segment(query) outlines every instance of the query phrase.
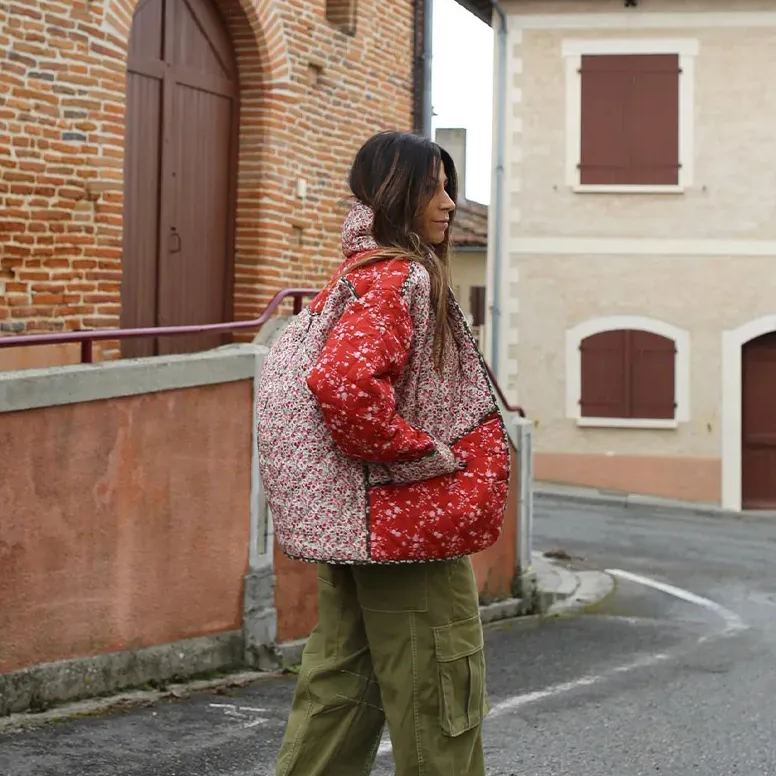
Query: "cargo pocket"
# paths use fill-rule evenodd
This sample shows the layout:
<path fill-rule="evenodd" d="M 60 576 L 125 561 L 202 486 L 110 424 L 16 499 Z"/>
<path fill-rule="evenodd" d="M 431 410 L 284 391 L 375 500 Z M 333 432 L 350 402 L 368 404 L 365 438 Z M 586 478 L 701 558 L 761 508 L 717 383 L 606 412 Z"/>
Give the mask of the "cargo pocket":
<path fill-rule="evenodd" d="M 438 670 L 440 726 L 447 736 L 457 736 L 480 725 L 485 712 L 485 667 L 482 628 L 479 615 L 470 618 L 434 628 L 435 649 Z"/>

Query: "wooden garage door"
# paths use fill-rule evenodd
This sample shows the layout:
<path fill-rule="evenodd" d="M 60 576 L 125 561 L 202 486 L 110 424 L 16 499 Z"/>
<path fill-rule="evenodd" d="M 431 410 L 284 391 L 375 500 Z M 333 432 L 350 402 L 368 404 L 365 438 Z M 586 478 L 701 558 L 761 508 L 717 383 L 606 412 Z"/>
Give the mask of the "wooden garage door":
<path fill-rule="evenodd" d="M 742 362 L 742 499 L 744 508 L 755 509 L 776 509 L 776 331 L 750 341 L 743 347 Z"/>
<path fill-rule="evenodd" d="M 238 89 L 235 64 L 229 36 L 212 0 L 142 0 L 134 16 L 128 65 L 122 313 L 122 327 L 211 323 L 231 319 L 235 175 Z M 131 356 L 198 350 L 221 344 L 222 337 L 201 335 L 189 337 L 125 340 L 121 353 Z"/>

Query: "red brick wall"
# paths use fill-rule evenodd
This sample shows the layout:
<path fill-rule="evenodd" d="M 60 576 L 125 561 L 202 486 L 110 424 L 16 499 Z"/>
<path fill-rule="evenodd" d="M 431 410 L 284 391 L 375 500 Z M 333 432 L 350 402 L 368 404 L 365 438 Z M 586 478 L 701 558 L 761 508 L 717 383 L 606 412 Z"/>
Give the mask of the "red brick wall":
<path fill-rule="evenodd" d="M 132 14 L 138 0 L 5 0 L 0 11 L 0 333 L 119 326 L 122 248 L 125 64 Z M 384 128 L 411 129 L 413 121 L 413 0 L 358 0 L 355 35 L 347 35 L 327 21 L 325 0 L 213 0 L 223 13 L 235 45 L 241 84 L 241 120 L 236 227 L 234 310 L 237 318 L 255 317 L 278 288 L 290 285 L 320 285 L 339 257 L 338 239 L 349 163 L 357 147 L 372 133 Z M 296 182 L 301 176 L 307 180 L 307 198 L 296 198 Z M 115 345 L 108 345 L 104 357 L 116 355 Z"/>

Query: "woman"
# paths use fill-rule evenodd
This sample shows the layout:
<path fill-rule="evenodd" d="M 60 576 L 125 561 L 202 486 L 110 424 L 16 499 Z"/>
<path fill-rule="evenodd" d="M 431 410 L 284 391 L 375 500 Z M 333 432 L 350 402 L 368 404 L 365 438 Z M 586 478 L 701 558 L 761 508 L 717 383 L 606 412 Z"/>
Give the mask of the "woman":
<path fill-rule="evenodd" d="M 258 400 L 261 473 L 280 546 L 289 556 L 318 562 L 319 622 L 306 645 L 292 709 L 277 765 L 277 776 L 362 776 L 370 771 L 387 720 L 397 776 L 482 776 L 484 772 L 480 728 L 485 709 L 483 641 L 476 586 L 468 556 L 496 541 L 502 523 L 509 473 L 507 437 L 481 358 L 448 284 L 448 246 L 458 184 L 451 156 L 429 140 L 409 134 L 382 133 L 368 140 L 357 154 L 349 177 L 354 203 L 342 229 L 345 260 L 328 285 L 290 325 L 264 362 Z"/>

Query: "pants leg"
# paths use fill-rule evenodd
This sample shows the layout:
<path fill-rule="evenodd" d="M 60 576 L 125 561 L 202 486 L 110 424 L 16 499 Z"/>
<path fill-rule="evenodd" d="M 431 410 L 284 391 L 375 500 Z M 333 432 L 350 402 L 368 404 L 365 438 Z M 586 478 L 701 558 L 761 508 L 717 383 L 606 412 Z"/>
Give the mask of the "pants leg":
<path fill-rule="evenodd" d="M 465 558 L 452 561 L 401 566 L 367 566 L 353 568 L 353 574 L 374 668 L 379 683 L 393 748 L 396 776 L 485 776 L 481 737 L 481 722 L 485 712 L 485 671 L 482 630 L 479 614 L 477 589 L 470 560 Z"/>
<path fill-rule="evenodd" d="M 319 622 L 306 645 L 289 720 L 277 762 L 276 776 L 367 776 L 374 761 L 385 720 L 378 685 L 375 677 L 351 568 L 320 564 L 318 575 Z"/>

